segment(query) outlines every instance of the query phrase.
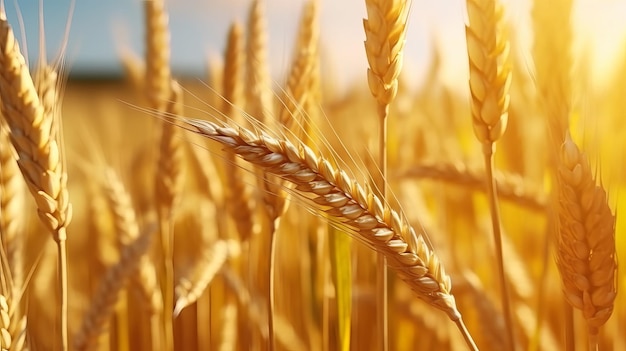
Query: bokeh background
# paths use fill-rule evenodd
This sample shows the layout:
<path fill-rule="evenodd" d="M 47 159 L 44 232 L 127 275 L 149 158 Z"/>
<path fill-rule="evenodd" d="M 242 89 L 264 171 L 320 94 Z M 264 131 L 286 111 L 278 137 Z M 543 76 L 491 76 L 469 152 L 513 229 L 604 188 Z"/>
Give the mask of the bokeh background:
<path fill-rule="evenodd" d="M 120 50 L 130 50 L 142 57 L 142 0 L 75 0 L 66 58 L 70 75 L 113 76 L 123 74 L 119 56 Z M 176 75 L 202 76 L 209 57 L 219 56 L 223 49 L 229 24 L 234 20 L 245 22 L 249 0 L 175 0 L 168 3 L 172 36 L 172 62 Z M 459 75 L 467 74 L 463 25 L 464 1 L 458 0 L 425 1 L 414 0 L 412 7 L 405 57 L 405 71 L 409 84 L 417 84 L 424 75 L 435 47 L 441 53 L 443 72 L 442 81 L 457 84 Z M 366 63 L 362 41 L 364 38 L 362 20 L 366 13 L 364 0 L 321 0 L 321 40 L 327 67 L 340 87 L 364 79 Z M 602 82 L 607 73 L 603 68 L 610 67 L 626 47 L 626 0 L 577 0 L 574 14 L 577 57 L 593 62 L 593 83 Z M 15 28 L 20 28 L 20 18 L 31 63 L 36 60 L 39 50 L 39 20 L 42 7 L 49 58 L 54 58 L 63 39 L 71 9 L 72 0 L 16 0 L 5 2 L 7 14 Z M 280 80 L 287 69 L 292 52 L 291 47 L 303 0 L 266 0 L 269 32 L 269 51 L 274 79 Z M 530 1 L 506 0 L 509 21 L 515 29 L 529 28 Z M 529 51 L 531 44 L 530 33 L 518 31 L 513 34 L 521 49 L 519 53 L 532 70 Z"/>

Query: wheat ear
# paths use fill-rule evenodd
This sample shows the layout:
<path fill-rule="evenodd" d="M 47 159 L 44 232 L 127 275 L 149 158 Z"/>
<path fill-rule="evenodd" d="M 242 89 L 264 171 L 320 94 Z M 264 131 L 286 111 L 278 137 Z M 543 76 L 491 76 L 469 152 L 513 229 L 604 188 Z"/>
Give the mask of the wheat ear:
<path fill-rule="evenodd" d="M 422 235 L 418 235 L 402 215 L 385 204 L 367 187 L 362 186 L 352 179 L 343 171 L 337 169 L 325 158 L 318 156 L 307 146 L 301 143 L 295 145 L 287 140 L 274 138 L 266 134 L 258 134 L 244 128 L 236 129 L 201 120 L 185 119 L 184 122 L 189 129 L 201 135 L 218 142 L 231 152 L 238 154 L 246 160 L 295 185 L 294 193 L 313 201 L 315 210 L 326 214 L 331 221 L 354 234 L 363 242 L 386 257 L 390 265 L 421 299 L 444 312 L 464 330 L 462 321 L 451 292 L 451 282 L 438 258 L 427 245 Z M 464 333 L 471 345 L 469 333 Z"/>
<path fill-rule="evenodd" d="M 61 139 L 57 131 L 60 126 L 60 117 L 56 114 L 46 114 L 38 96 L 26 64 L 5 14 L 0 13 L 0 97 L 4 117 L 11 131 L 10 138 L 18 154 L 18 165 L 36 202 L 41 221 L 52 234 L 57 246 L 59 271 L 61 348 L 66 351 L 68 347 L 67 322 L 67 279 L 66 228 L 70 221 L 72 213 L 67 186 L 67 179 L 62 144 L 57 139 Z"/>
<path fill-rule="evenodd" d="M 405 42 L 407 19 L 411 1 L 403 0 L 366 0 L 367 18 L 363 21 L 366 35 L 365 50 L 369 65 L 367 73 L 370 91 L 377 101 L 380 116 L 387 115 L 389 106 L 396 96 L 398 89 L 398 79 L 403 63 L 403 50 Z"/>
<path fill-rule="evenodd" d="M 145 230 L 137 239 L 122 249 L 120 260 L 116 264 L 109 268 L 99 285 L 88 309 L 85 314 L 81 325 L 74 339 L 74 350 L 90 350 L 95 348 L 97 339 L 102 332 L 113 311 L 118 298 L 119 293 L 123 288 L 129 279 L 135 272 L 141 259 L 148 250 L 153 232 L 152 230 Z"/>
<path fill-rule="evenodd" d="M 502 251 L 501 224 L 496 183 L 494 172 L 494 163 L 495 143 L 502 135 L 506 128 L 508 118 L 509 90 L 511 79 L 511 73 L 509 53 L 510 47 L 504 26 L 502 5 L 496 0 L 466 0 L 468 23 L 466 27 L 466 37 L 470 76 L 471 106 L 472 124 L 476 138 L 481 142 L 484 156 L 486 175 L 486 185 L 493 230 L 498 273 L 501 290 L 501 298 L 507 333 L 506 337 L 508 348 L 513 351 L 516 349 L 513 326 L 513 319 L 508 288 L 505 276 L 504 261 Z"/>
<path fill-rule="evenodd" d="M 592 175 L 589 161 L 567 134 L 561 150 L 558 172 L 559 204 L 559 234 L 557 252 L 557 263 L 563 282 L 563 289 L 566 300 L 574 307 L 581 310 L 587 322 L 589 334 L 592 340 L 596 338 L 600 328 L 611 316 L 617 292 L 616 272 L 617 268 L 617 260 L 615 242 L 615 218 L 608 205 L 607 193 Z"/>

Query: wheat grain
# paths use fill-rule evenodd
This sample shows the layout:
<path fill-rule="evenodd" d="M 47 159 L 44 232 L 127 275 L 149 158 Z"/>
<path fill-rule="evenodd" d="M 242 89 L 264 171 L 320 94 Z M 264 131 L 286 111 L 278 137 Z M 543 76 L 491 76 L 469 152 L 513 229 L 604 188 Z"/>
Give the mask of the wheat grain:
<path fill-rule="evenodd" d="M 609 318 L 613 311 L 613 303 L 617 293 L 615 276 L 617 268 L 617 261 L 615 243 L 615 218 L 607 203 L 607 194 L 592 175 L 589 161 L 567 134 L 565 141 L 561 149 L 560 164 L 558 171 L 559 201 L 559 235 L 557 251 L 557 263 L 563 282 L 563 290 L 566 300 L 574 307 L 582 311 L 591 335 L 596 335 L 599 329 Z"/>

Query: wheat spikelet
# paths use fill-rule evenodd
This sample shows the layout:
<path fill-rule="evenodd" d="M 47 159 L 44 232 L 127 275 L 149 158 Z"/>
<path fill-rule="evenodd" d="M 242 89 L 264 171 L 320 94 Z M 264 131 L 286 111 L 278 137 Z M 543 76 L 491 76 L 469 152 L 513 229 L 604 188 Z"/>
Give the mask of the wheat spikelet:
<path fill-rule="evenodd" d="M 113 220 L 117 236 L 119 247 L 126 247 L 139 237 L 140 231 L 130 196 L 118 175 L 113 169 L 107 169 L 104 173 L 104 180 L 103 185 L 108 204 L 113 214 Z M 142 256 L 138 265 L 137 273 L 131 277 L 131 283 L 135 289 L 132 290 L 139 294 L 148 312 L 152 314 L 160 312 L 163 308 L 162 297 L 158 282 L 154 265 L 147 255 Z"/>
<path fill-rule="evenodd" d="M 130 278 L 135 272 L 142 256 L 144 256 L 150 245 L 150 240 L 154 233 L 150 230 L 146 230 L 133 242 L 129 245 L 123 248 L 120 260 L 113 266 L 109 268 L 99 285 L 91 301 L 89 308 L 85 313 L 80 327 L 74 339 L 74 350 L 90 350 L 96 347 L 97 338 L 103 331 L 112 313 L 118 298 L 119 293 Z"/>
<path fill-rule="evenodd" d="M 22 286 L 24 278 L 23 275 L 23 246 L 25 238 L 22 232 L 23 223 L 20 219 L 23 209 L 25 197 L 24 194 L 24 185 L 16 160 L 17 156 L 13 147 L 10 143 L 8 136 L 5 132 L 5 127 L 4 123 L 0 123 L 1 128 L 0 133 L 0 235 L 10 269 L 13 283 L 18 288 Z"/>
<path fill-rule="evenodd" d="M 12 341 L 12 337 L 9 331 L 10 320 L 9 315 L 9 308 L 7 300 L 4 295 L 0 295 L 0 350 L 4 351 L 8 351 L 11 347 Z"/>
<path fill-rule="evenodd" d="M 247 29 L 248 33 L 246 49 L 246 100 L 247 106 L 246 110 L 253 116 L 257 117 L 260 122 L 269 121 L 273 113 L 272 92 L 270 82 L 269 69 L 267 61 L 267 42 L 266 23 L 264 9 L 264 2 L 261 0 L 254 0 L 251 5 L 247 23 Z"/>
<path fill-rule="evenodd" d="M 563 282 L 563 289 L 566 299 L 572 306 L 581 310 L 586 321 L 591 335 L 596 335 L 599 329 L 609 318 L 613 311 L 613 304 L 617 291 L 616 281 L 617 259 L 615 245 L 615 218 L 608 205 L 606 192 L 601 186 L 596 184 L 596 179 L 592 176 L 590 164 L 586 157 L 578 148 L 568 134 L 561 148 L 560 163 L 558 170 L 559 206 L 559 234 L 557 252 L 557 263 Z"/>
<path fill-rule="evenodd" d="M 484 172 L 478 170 L 461 163 L 456 162 L 452 163 L 445 163 L 425 162 L 420 164 L 413 166 L 398 175 L 398 177 L 407 177 L 424 178 L 456 184 L 479 190 L 485 190 L 484 184 L 486 180 Z M 527 182 L 521 175 L 499 171 L 495 171 L 495 175 L 498 195 L 501 199 L 510 201 L 537 211 L 545 211 L 547 204 L 547 196 L 537 185 Z"/>
<path fill-rule="evenodd" d="M 17 350 L 24 350 L 26 343 L 26 330 L 27 325 L 26 315 L 20 315 L 19 297 L 20 291 L 13 286 L 12 277 L 8 277 L 3 271 L 3 285 L 8 285 L 3 288 L 4 292 L 0 297 L 0 317 L 2 324 L 0 327 L 0 337 L 2 345 L 2 350 L 6 350 L 10 351 Z"/>
<path fill-rule="evenodd" d="M 144 0 L 145 24 L 146 32 L 145 36 L 146 48 L 146 71 L 145 75 L 146 81 L 145 88 L 146 96 L 151 107 L 157 110 L 162 111 L 167 100 L 170 96 L 171 83 L 170 62 L 170 53 L 169 49 L 170 41 L 170 35 L 168 29 L 168 17 L 163 0 Z"/>
<path fill-rule="evenodd" d="M 466 2 L 469 22 L 466 26 L 466 37 L 470 71 L 470 87 L 472 99 L 471 105 L 472 119 L 475 135 L 480 142 L 491 144 L 500 138 L 505 131 L 508 117 L 509 91 L 511 76 L 509 57 L 510 46 L 503 27 L 503 9 L 499 1 L 489 0 L 469 0 Z"/>
<path fill-rule="evenodd" d="M 201 268 L 199 275 L 190 279 L 188 278 L 182 278 L 175 288 L 175 300 L 174 315 L 179 315 L 182 310 L 196 301 L 201 296 L 217 273 L 226 262 L 230 251 L 234 250 L 228 246 L 233 246 L 225 241 L 218 241 L 209 248 L 204 254 L 204 259 L 201 265 L 197 265 Z"/>
<path fill-rule="evenodd" d="M 34 73 L 33 81 L 42 106 L 44 111 L 44 115 L 51 116 L 57 113 L 57 109 L 60 107 L 59 102 L 58 79 L 58 75 L 54 68 L 44 62 L 39 64 Z M 54 139 L 56 135 L 51 135 L 50 138 Z M 56 127 L 51 130 L 55 132 Z"/>
<path fill-rule="evenodd" d="M 246 160 L 296 185 L 295 192 L 305 197 L 309 197 L 316 205 L 316 209 L 327 214 L 333 222 L 357 234 L 357 237 L 377 251 L 383 253 L 388 260 L 389 264 L 416 293 L 421 299 L 447 313 L 452 320 L 456 321 L 461 318 L 450 292 L 451 283 L 436 255 L 430 249 L 422 236 L 418 236 L 402 215 L 385 205 L 370 191 L 349 178 L 345 172 L 335 169 L 327 159 L 316 156 L 310 148 L 302 144 L 294 145 L 289 141 L 276 139 L 265 134 L 260 135 L 243 128 L 237 130 L 227 126 L 220 126 L 211 122 L 188 119 L 184 121 L 190 129 L 206 137 L 219 142 L 229 150 L 240 155 Z"/>
<path fill-rule="evenodd" d="M 398 79 L 403 63 L 403 50 L 405 42 L 406 26 L 410 0 L 366 0 L 367 18 L 363 22 L 366 36 L 365 49 L 369 65 L 367 73 L 369 87 L 372 94 L 376 99 L 378 103 L 380 114 L 388 115 L 388 106 L 396 96 L 398 88 Z"/>

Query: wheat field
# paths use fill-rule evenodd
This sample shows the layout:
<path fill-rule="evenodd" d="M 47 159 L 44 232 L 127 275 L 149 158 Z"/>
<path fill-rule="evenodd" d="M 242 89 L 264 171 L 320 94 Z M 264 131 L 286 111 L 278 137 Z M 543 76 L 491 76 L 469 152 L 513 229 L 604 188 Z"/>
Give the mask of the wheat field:
<path fill-rule="evenodd" d="M 331 70 L 333 56 L 320 32 L 320 0 L 307 0 L 300 14 L 299 27 L 285 77 L 271 77 L 265 2 L 251 0 L 246 22 L 233 21 L 220 59 L 209 60 L 204 77 L 179 77 L 172 73 L 168 5 L 164 0 L 144 0 L 144 55 L 120 55 L 126 73 L 122 79 L 79 79 L 70 75 L 64 60 L 26 64 L 22 47 L 2 8 L 0 31 L 0 350 L 626 350 L 626 301 L 621 293 L 626 281 L 617 259 L 625 255 L 622 193 L 626 188 L 626 173 L 623 167 L 626 133 L 620 122 L 625 116 L 626 50 L 601 85 L 590 85 L 591 66 L 574 48 L 573 0 L 531 1 L 533 44 L 528 53 L 516 41 L 518 29 L 508 21 L 506 6 L 495 0 L 468 0 L 464 3 L 467 74 L 452 85 L 442 82 L 442 54 L 434 48 L 426 75 L 415 90 L 408 87 L 414 78 L 402 71 L 410 11 L 419 11 L 420 3 L 403 0 L 364 0 L 363 40 L 363 78 L 341 92 Z"/>

